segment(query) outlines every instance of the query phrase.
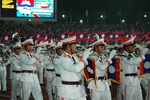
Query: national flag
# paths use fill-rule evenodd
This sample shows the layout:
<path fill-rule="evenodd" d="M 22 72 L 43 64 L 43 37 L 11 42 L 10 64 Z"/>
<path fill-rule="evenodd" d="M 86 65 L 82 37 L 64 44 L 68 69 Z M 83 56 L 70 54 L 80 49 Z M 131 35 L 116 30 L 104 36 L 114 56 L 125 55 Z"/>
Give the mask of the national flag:
<path fill-rule="evenodd" d="M 18 6 L 20 6 L 25 7 L 23 6 L 33 7 L 34 5 L 34 0 L 18 0 L 17 2 Z"/>
<path fill-rule="evenodd" d="M 149 31 L 146 35 L 145 40 L 150 40 L 150 33 Z"/>
<path fill-rule="evenodd" d="M 132 33 L 128 33 L 130 34 L 126 34 L 123 39 L 123 41 L 127 41 L 128 40 L 133 36 Z"/>
<path fill-rule="evenodd" d="M 46 35 L 44 39 L 45 42 L 50 41 L 52 38 L 52 33 L 50 33 Z"/>
<path fill-rule="evenodd" d="M 30 39 L 32 37 L 30 33 L 28 33 L 27 35 L 26 33 L 25 39 Z"/>
<path fill-rule="evenodd" d="M 103 39 L 107 42 L 110 40 L 109 35 L 109 31 L 105 31 L 103 32 L 98 32 L 99 38 L 105 38 Z"/>
<path fill-rule="evenodd" d="M 140 76 L 142 76 L 148 73 L 150 73 L 150 54 L 146 54 L 145 57 L 145 61 L 144 59 L 141 63 L 140 61 Z"/>
<path fill-rule="evenodd" d="M 88 40 L 91 40 L 89 41 L 94 40 L 97 39 L 95 37 L 95 33 L 93 32 L 90 34 L 88 34 Z"/>
<path fill-rule="evenodd" d="M 36 40 L 39 41 L 43 41 L 45 37 L 45 34 L 42 30 L 38 35 L 37 33 Z"/>
<path fill-rule="evenodd" d="M 69 37 L 70 35 L 69 31 L 66 31 L 62 33 L 57 35 L 57 37 L 58 43 L 61 39 L 62 40 Z"/>
<path fill-rule="evenodd" d="M 84 68 L 84 72 L 85 76 L 84 74 L 86 81 L 94 80 L 95 82 L 95 86 L 97 86 L 96 81 L 96 61 L 92 59 L 89 59 L 88 57 L 87 62 L 88 60 L 88 65 Z"/>
<path fill-rule="evenodd" d="M 35 41 L 37 37 L 37 33 L 35 31 L 32 36 L 33 41 Z"/>
<path fill-rule="evenodd" d="M 120 84 L 120 59 L 112 59 L 112 63 L 113 62 L 108 68 L 108 80 L 112 80 L 114 82 Z"/>
<path fill-rule="evenodd" d="M 124 31 L 119 31 L 114 35 L 115 39 L 115 40 L 119 41 L 123 39 L 124 37 Z"/>
<path fill-rule="evenodd" d="M 142 39 L 143 34 L 140 33 L 142 32 L 138 32 L 133 36 L 135 37 L 134 41 L 136 42 L 137 41 L 141 41 Z"/>
<path fill-rule="evenodd" d="M 1 43 L 6 44 L 9 42 L 11 42 L 11 38 L 12 38 L 11 32 L 6 33 L 8 34 L 3 34 L 5 35 L 1 37 L 4 37 L 1 39 Z"/>
<path fill-rule="evenodd" d="M 84 33 L 86 32 L 82 33 L 80 32 L 76 34 L 76 41 L 79 41 L 77 42 L 82 41 L 86 41 L 88 38 L 88 33 Z"/>

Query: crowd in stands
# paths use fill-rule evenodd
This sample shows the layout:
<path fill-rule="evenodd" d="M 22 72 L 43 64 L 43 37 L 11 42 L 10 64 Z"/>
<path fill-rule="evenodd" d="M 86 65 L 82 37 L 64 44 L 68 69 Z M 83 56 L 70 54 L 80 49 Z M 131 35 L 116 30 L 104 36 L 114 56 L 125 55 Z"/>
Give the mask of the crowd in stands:
<path fill-rule="evenodd" d="M 58 34 L 61 34 L 66 31 L 73 32 L 71 33 L 83 32 L 87 31 L 88 33 L 89 34 L 101 32 L 109 31 L 110 34 L 109 35 L 116 31 L 122 31 L 126 34 L 130 34 L 128 33 L 132 32 L 134 33 L 139 32 L 144 35 L 144 34 L 148 34 L 146 33 L 150 32 L 150 25 L 149 23 L 143 24 L 134 24 L 136 25 L 131 24 L 127 24 L 109 25 L 92 24 L 88 24 L 88 25 L 72 23 L 73 24 L 63 23 L 53 22 L 37 23 L 25 22 L 21 23 L 7 22 L 1 22 L 0 25 L 0 33 L 1 37 L 2 37 L 9 32 L 13 33 L 17 32 L 22 35 L 25 36 L 26 34 L 30 34 L 31 36 L 36 33 L 37 34 L 43 30 L 44 30 L 45 34 L 53 33 L 52 34 L 54 39 L 55 38 L 56 38 Z"/>

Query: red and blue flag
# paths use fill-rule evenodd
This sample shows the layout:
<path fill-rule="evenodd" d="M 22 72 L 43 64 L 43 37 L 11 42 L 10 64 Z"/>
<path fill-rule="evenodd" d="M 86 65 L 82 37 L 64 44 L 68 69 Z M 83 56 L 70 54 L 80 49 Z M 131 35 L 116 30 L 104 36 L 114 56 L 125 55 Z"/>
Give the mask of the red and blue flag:
<path fill-rule="evenodd" d="M 145 60 L 143 60 L 140 64 L 140 76 L 142 76 L 148 73 L 150 73 L 150 54 L 146 54 L 145 56 Z"/>
<path fill-rule="evenodd" d="M 112 59 L 112 63 L 113 62 L 108 68 L 108 80 L 112 80 L 114 82 L 120 84 L 120 59 Z"/>
<path fill-rule="evenodd" d="M 86 81 L 94 80 L 95 82 L 95 86 L 97 86 L 96 79 L 96 61 L 92 59 L 89 59 L 88 57 L 87 62 L 88 60 L 88 65 L 84 68 L 84 72 Z"/>

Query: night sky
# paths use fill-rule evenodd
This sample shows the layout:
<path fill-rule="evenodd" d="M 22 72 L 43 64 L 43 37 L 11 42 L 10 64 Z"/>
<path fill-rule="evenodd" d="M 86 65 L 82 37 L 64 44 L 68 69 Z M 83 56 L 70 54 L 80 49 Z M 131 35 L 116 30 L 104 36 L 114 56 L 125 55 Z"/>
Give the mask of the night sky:
<path fill-rule="evenodd" d="M 123 19 L 124 17 L 125 19 L 134 21 L 137 17 L 137 12 L 140 11 L 149 11 L 150 9 L 150 0 L 57 0 L 58 10 L 59 11 L 71 11 L 72 16 L 78 18 L 84 18 L 85 16 L 85 12 L 88 8 L 90 18 L 95 18 L 91 16 L 95 16 L 95 12 L 105 12 L 105 14 L 106 18 L 110 18 L 114 19 L 117 18 L 119 11 Z"/>

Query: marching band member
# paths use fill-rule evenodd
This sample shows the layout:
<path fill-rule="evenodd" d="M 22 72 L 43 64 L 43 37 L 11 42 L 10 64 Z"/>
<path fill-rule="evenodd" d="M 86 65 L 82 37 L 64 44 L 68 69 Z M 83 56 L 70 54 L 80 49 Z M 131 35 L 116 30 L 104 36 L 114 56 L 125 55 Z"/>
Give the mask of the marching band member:
<path fill-rule="evenodd" d="M 137 72 L 138 72 L 137 67 L 137 66 L 141 61 L 145 59 L 145 56 L 144 56 L 146 53 L 148 49 L 146 48 L 142 49 L 141 54 L 140 53 L 139 57 L 137 57 L 133 56 L 134 46 L 134 37 L 131 37 L 131 38 L 123 43 L 123 47 L 125 51 L 125 56 L 122 57 L 121 62 L 122 65 L 121 65 L 123 69 L 123 73 L 125 76 L 123 80 L 123 95 L 125 100 L 143 100 L 142 96 L 142 92 L 139 79 L 137 75 L 138 75 Z"/>
<path fill-rule="evenodd" d="M 74 37 L 70 37 L 63 40 L 60 42 L 63 42 L 63 49 L 64 51 L 59 60 L 59 66 L 61 79 L 60 92 L 59 91 L 60 100 L 86 100 L 86 94 L 81 85 L 82 85 L 81 76 L 80 72 L 81 72 L 86 65 L 88 65 L 88 63 L 86 59 L 90 56 L 88 55 L 91 54 L 91 48 L 85 50 L 83 54 L 83 58 L 79 61 L 76 56 L 73 55 L 76 53 L 76 36 L 72 36 Z"/>
<path fill-rule="evenodd" d="M 62 56 L 63 51 L 62 46 L 62 42 L 58 42 L 54 49 L 55 49 L 55 51 L 57 55 L 54 57 L 53 62 L 54 67 L 56 75 L 53 81 L 53 85 L 55 86 L 55 95 L 54 99 L 57 100 L 59 100 L 59 96 L 58 96 L 60 89 L 59 91 L 61 83 L 61 77 L 60 79 L 61 75 L 60 77 L 59 64 L 58 64 L 61 54 Z"/>
<path fill-rule="evenodd" d="M 39 82 L 36 70 L 37 70 L 38 65 L 39 61 L 35 56 L 32 51 L 33 45 L 33 39 L 29 39 L 25 40 L 22 44 L 24 46 L 25 50 L 24 52 L 23 50 L 20 54 L 21 70 L 21 77 L 22 93 L 22 99 L 25 100 L 29 100 L 30 96 L 31 92 L 35 100 L 43 100 L 43 98 L 40 85 Z"/>
<path fill-rule="evenodd" d="M 44 76 L 46 79 L 46 88 L 48 95 L 49 99 L 52 100 L 53 100 L 52 93 L 53 87 L 53 83 L 52 85 L 55 75 L 55 71 L 52 61 L 53 58 L 49 55 L 49 52 L 46 52 L 43 60 L 44 62 L 45 73 Z"/>
<path fill-rule="evenodd" d="M 146 93 L 146 97 L 145 100 L 150 100 L 150 75 L 148 74 L 145 75 L 141 77 L 141 82 L 140 82 L 143 88 Z M 147 48 L 149 49 L 146 54 L 150 54 L 150 41 L 148 41 L 147 44 Z M 148 66 L 150 66 L 149 64 Z"/>
<path fill-rule="evenodd" d="M 46 49 L 44 48 L 45 44 L 46 43 L 40 43 L 38 46 L 35 54 L 38 59 L 40 60 L 40 64 L 38 66 L 37 70 L 38 74 L 37 72 L 39 79 L 40 85 L 43 85 L 43 69 L 44 65 L 43 61 L 45 53 L 45 49 L 44 51 L 43 48 Z"/>
<path fill-rule="evenodd" d="M 6 82 L 7 84 L 6 79 L 7 72 L 6 69 L 7 63 L 6 65 L 4 54 L 6 51 L 4 47 L 4 44 L 1 43 L 0 45 L 1 51 L 2 49 L 0 56 L 0 79 L 1 77 L 0 81 L 1 79 L 0 84 L 1 85 L 0 88 L 2 86 L 2 91 L 4 94 L 7 90 Z M 2 82 L 2 85 L 1 84 Z"/>
<path fill-rule="evenodd" d="M 18 95 L 19 92 L 20 94 L 19 96 L 21 97 L 21 93 L 20 80 L 20 76 L 21 70 L 20 72 L 21 67 L 19 53 L 20 55 L 21 49 L 21 42 L 17 42 L 19 43 L 16 43 L 13 47 L 14 52 L 12 56 L 11 54 L 11 61 L 10 59 L 11 68 L 12 72 L 10 73 L 12 85 L 10 86 L 12 87 L 11 90 L 11 100 L 15 100 L 18 98 L 16 98 Z"/>
<path fill-rule="evenodd" d="M 121 65 L 120 66 L 121 80 L 119 86 L 118 84 L 117 95 L 118 100 L 122 100 L 123 98 L 122 99 L 123 93 L 122 83 L 124 76 L 123 72 L 122 74 L 123 70 L 123 69 Z M 116 49 L 117 51 L 117 58 L 121 59 L 125 52 L 124 53 L 123 45 L 118 45 Z"/>
<path fill-rule="evenodd" d="M 106 76 L 105 76 L 107 69 L 107 68 L 112 62 L 112 60 L 111 60 L 114 56 L 116 54 L 116 50 L 113 50 L 111 51 L 108 59 L 106 57 L 105 59 L 104 53 L 105 47 L 105 43 L 103 38 L 102 38 L 100 39 L 99 39 L 92 44 L 93 49 L 93 53 L 90 56 L 91 59 L 95 59 L 96 61 L 96 68 L 97 88 L 95 85 L 94 80 L 91 80 L 88 85 L 88 89 L 90 89 L 91 99 L 92 100 L 111 100 L 111 94 L 109 86 L 107 81 L 106 80 Z"/>

